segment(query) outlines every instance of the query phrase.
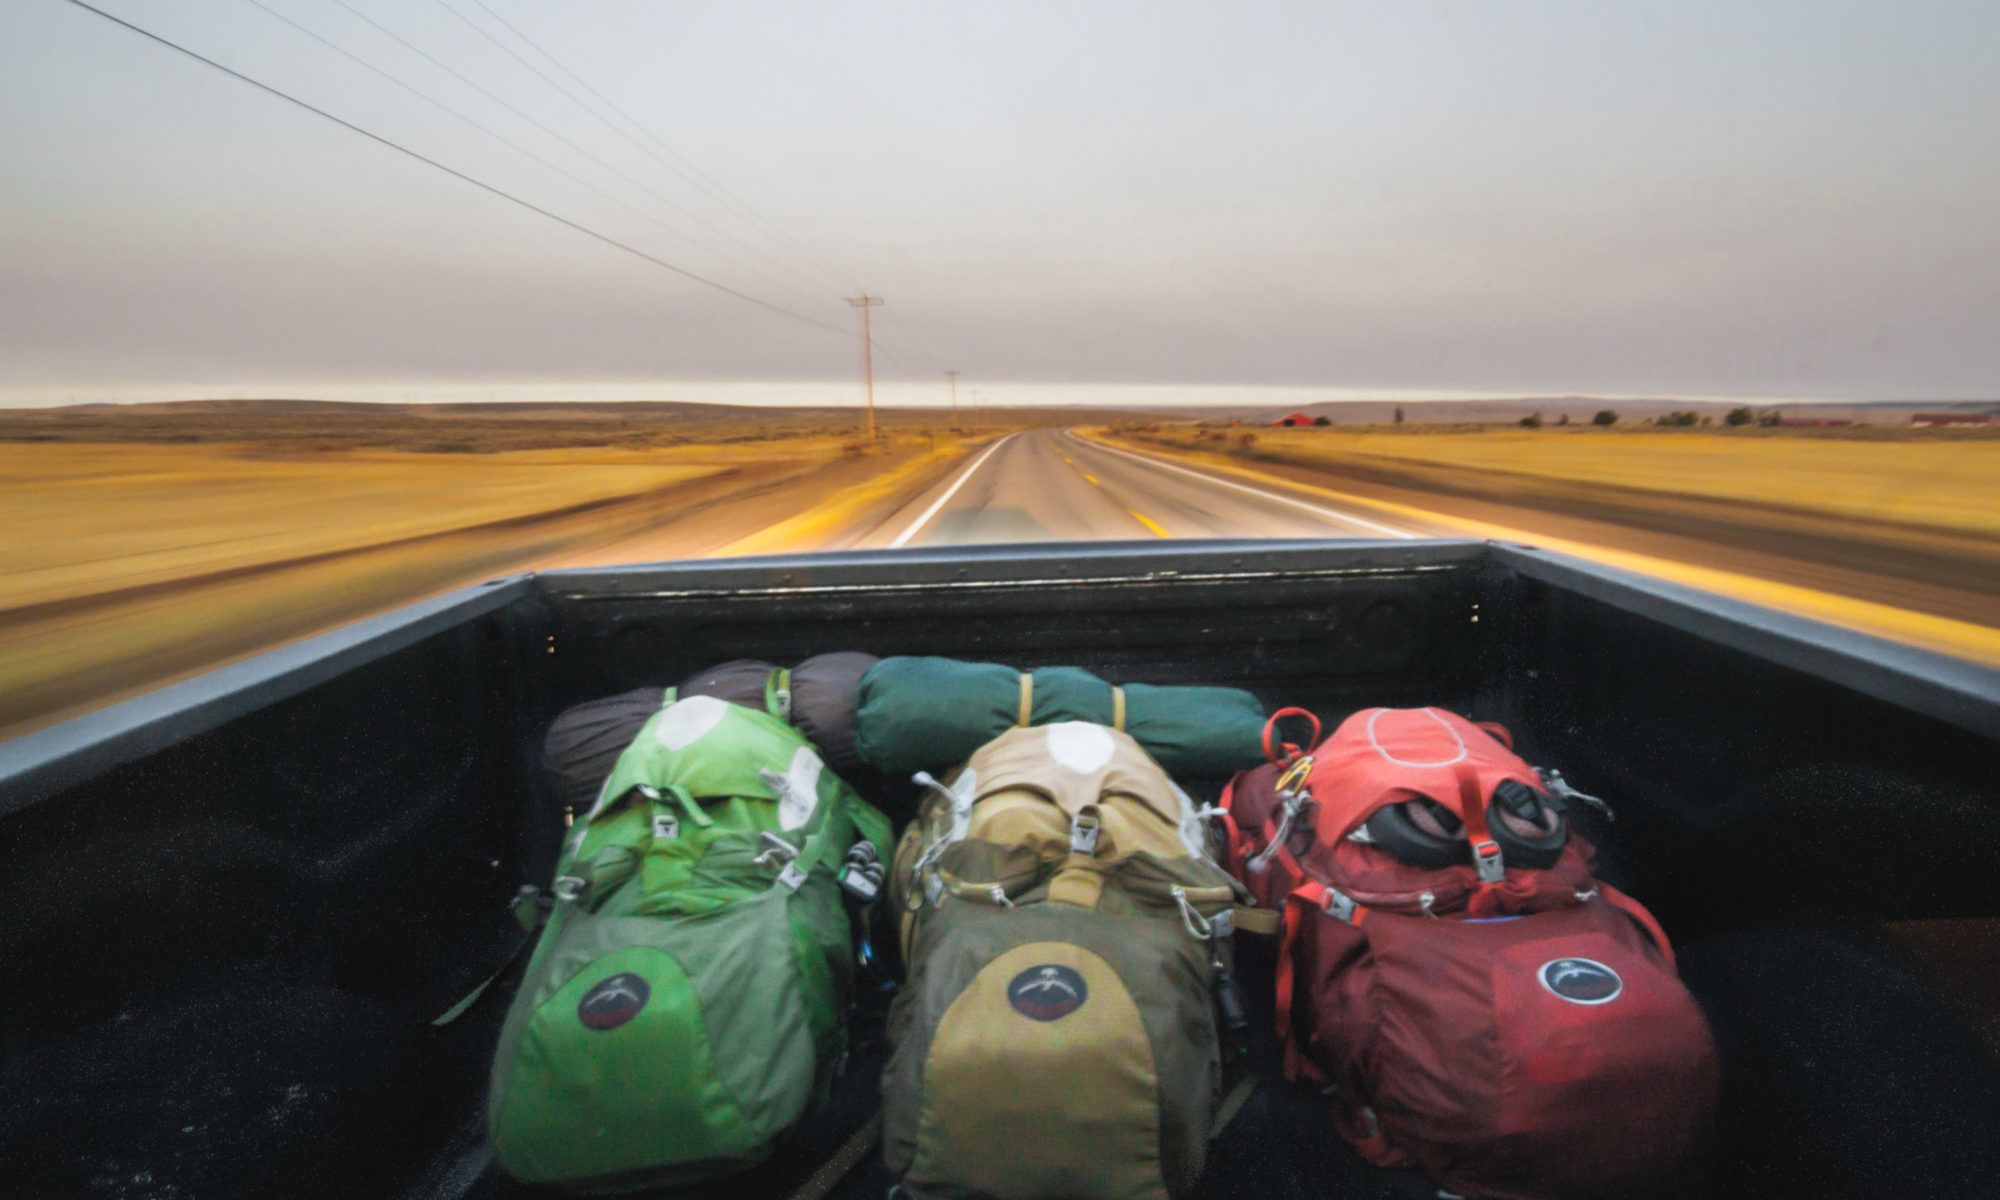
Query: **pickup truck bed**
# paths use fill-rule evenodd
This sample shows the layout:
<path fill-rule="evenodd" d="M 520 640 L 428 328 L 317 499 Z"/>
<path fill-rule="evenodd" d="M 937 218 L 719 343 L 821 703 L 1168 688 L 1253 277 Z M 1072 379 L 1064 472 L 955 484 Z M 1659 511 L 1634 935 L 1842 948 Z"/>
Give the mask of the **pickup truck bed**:
<path fill-rule="evenodd" d="M 1365 704 L 1440 704 L 1512 727 L 1525 754 L 1617 806 L 1615 824 L 1582 818 L 1607 878 L 1649 904 L 1679 943 L 1684 975 L 1707 1009 L 1725 1059 L 1724 1121 L 1711 1194 L 1729 1198 L 1995 1195 L 2000 1161 L 2000 673 L 1524 547 L 1478 543 L 1313 541 L 1023 546 L 696 562 L 503 578 L 333 633 L 0 746 L 0 1168 L 7 1196 L 450 1198 L 519 1195 L 489 1167 L 479 1128 L 487 1064 L 515 972 L 451 1025 L 427 1023 L 514 954 L 522 936 L 504 906 L 522 882 L 547 882 L 563 814 L 536 762 L 542 729 L 563 706 L 744 655 L 789 662 L 826 649 L 942 654 L 1023 665 L 1072 662 L 1124 681 L 1230 683 L 1333 720 Z M 1362 1167 L 1324 1124 L 1315 1095 L 1278 1079 L 1267 1029 L 1255 1043 L 1259 1088 L 1212 1152 L 1212 1193 L 1220 1197 L 1430 1196 L 1420 1180 Z M 787 1197 L 874 1111 L 882 996 L 856 1012 L 854 1060 L 830 1104 L 774 1162 L 709 1194 Z M 880 1197 L 888 1179 L 871 1157 L 830 1194 Z M 852 781 L 894 813 L 913 801 L 907 782 L 863 776 Z M 1268 951 L 1247 946 L 1240 972 L 1268 1016 Z"/>

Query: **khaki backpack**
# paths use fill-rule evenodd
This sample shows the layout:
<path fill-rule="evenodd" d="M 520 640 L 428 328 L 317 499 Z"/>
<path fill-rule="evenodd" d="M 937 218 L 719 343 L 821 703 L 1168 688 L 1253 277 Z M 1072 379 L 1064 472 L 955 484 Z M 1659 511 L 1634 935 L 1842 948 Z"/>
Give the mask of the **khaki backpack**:
<path fill-rule="evenodd" d="M 889 1018 L 893 1052 L 885 1074 L 884 1153 L 907 1193 L 921 1200 L 1181 1197 L 1200 1176 L 1222 1074 L 1216 1015 L 1217 988 L 1227 990 L 1228 935 L 1241 924 L 1270 929 L 1269 913 L 1247 909 L 1247 893 L 1207 857 L 1203 814 L 1130 736 L 1100 725 L 1068 722 L 1009 731 L 982 748 L 944 785 L 919 776 L 931 793 L 899 845 L 890 896 L 901 912 L 908 977 Z"/>

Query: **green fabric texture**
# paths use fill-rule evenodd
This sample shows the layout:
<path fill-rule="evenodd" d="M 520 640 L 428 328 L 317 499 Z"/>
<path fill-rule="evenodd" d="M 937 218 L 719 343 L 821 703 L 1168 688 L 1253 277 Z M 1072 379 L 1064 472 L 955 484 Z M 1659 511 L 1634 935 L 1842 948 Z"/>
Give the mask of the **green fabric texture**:
<path fill-rule="evenodd" d="M 950 769 L 1010 727 L 1020 724 L 1021 672 L 1006 666 L 932 657 L 894 657 L 881 660 L 862 677 L 856 721 L 855 746 L 862 761 L 892 774 Z M 1125 728 L 1170 774 L 1226 775 L 1262 764 L 1263 708 L 1251 693 L 1235 688 L 1125 684 Z M 1038 726 L 1066 721 L 1114 724 L 1113 685 L 1078 667 L 1047 667 L 1033 670 L 1029 724 Z"/>
<path fill-rule="evenodd" d="M 589 1193 L 696 1183 L 754 1165 L 824 1090 L 844 1049 L 843 1016 L 854 982 L 851 930 L 835 872 L 849 847 L 867 838 L 886 856 L 889 823 L 825 767 L 802 735 L 773 716 L 710 697 L 692 697 L 661 709 L 622 754 L 595 807 L 570 833 L 557 869 L 557 901 L 506 1019 L 494 1064 L 487 1116 L 497 1160 L 515 1179 Z M 762 839 L 768 831 L 800 852 L 788 872 Z"/>

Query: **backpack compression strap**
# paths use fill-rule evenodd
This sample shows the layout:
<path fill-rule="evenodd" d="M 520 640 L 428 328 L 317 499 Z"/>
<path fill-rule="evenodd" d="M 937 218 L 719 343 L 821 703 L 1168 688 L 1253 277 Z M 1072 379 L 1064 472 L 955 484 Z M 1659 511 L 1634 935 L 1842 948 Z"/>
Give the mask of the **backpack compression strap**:
<path fill-rule="evenodd" d="M 1025 727 L 1032 725 L 1034 684 L 1032 672 L 1019 672 L 1019 696 L 1016 725 Z M 1127 708 L 1126 694 L 1122 686 L 1112 685 L 1112 710 L 1110 726 L 1121 733 L 1125 731 Z"/>
<path fill-rule="evenodd" d="M 1487 824 L 1485 803 L 1476 769 L 1468 763 L 1460 762 L 1453 769 L 1459 786 L 1460 814 L 1471 851 L 1472 861 L 1482 885 L 1497 885 L 1505 880 L 1506 866 L 1501 848 L 1493 838 Z"/>
<path fill-rule="evenodd" d="M 1307 878 L 1287 899 L 1283 913 L 1277 957 L 1274 1029 L 1284 1046 L 1284 1067 L 1287 1078 L 1322 1079 L 1322 1074 L 1300 1051 L 1291 1029 L 1295 982 L 1294 943 L 1305 922 L 1316 912 L 1325 912 L 1359 927 L 1371 910 L 1355 902 L 1340 892 Z"/>

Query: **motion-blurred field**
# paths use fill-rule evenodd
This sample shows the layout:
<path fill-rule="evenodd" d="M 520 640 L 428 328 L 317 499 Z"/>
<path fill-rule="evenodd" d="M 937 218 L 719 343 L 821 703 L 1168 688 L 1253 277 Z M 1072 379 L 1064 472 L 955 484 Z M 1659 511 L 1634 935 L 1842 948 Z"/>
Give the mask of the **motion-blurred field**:
<path fill-rule="evenodd" d="M 369 547 L 630 497 L 713 474 L 763 447 L 704 448 L 699 451 L 546 450 L 460 455 L 305 450 L 236 445 L 0 444 L 1 553 L 9 567 L 0 581 L 0 610 Z"/>
<path fill-rule="evenodd" d="M 2000 430 L 1885 427 L 1734 429 L 1412 426 L 1266 428 L 1127 425 L 1124 435 L 1402 509 L 1439 515 L 1471 535 L 1531 541 L 1673 578 L 1953 653 L 1992 662 L 2000 620 Z"/>
<path fill-rule="evenodd" d="M 1683 505 L 1690 500 L 1718 503 L 1776 518 L 1786 515 L 1829 517 L 1981 539 L 2000 535 L 2000 437 L 1986 430 L 1830 429 L 1711 431 L 1706 430 L 1447 428 L 1414 425 L 1398 428 L 1232 429 L 1146 426 L 1129 431 L 1155 444 L 1223 452 L 1242 458 L 1320 467 L 1364 478 L 1461 494 L 1611 504 L 1632 500 Z"/>
<path fill-rule="evenodd" d="M 492 574 L 620 551 L 627 540 L 698 519 L 708 505 L 738 501 L 738 527 L 715 521 L 713 538 L 688 542 L 691 553 L 795 516 L 827 498 L 944 454 L 954 445 L 937 414 L 896 414 L 877 443 L 861 442 L 855 411 L 749 411 L 686 405 L 492 410 L 493 406 L 365 406 L 280 402 L 143 406 L 0 413 L 0 727 L 13 732 L 206 666 Z"/>
<path fill-rule="evenodd" d="M 2000 533 L 2000 439 L 1981 430 L 1898 431 L 1892 436 L 1813 430 L 1717 432 L 1666 430 L 1521 429 L 1431 433 L 1353 432 L 1335 429 L 1257 430 L 1254 446 L 1265 451 L 1334 463 L 1373 459 L 1505 473 L 1567 483 L 1637 489 L 1797 508 L 1881 521 Z"/>

